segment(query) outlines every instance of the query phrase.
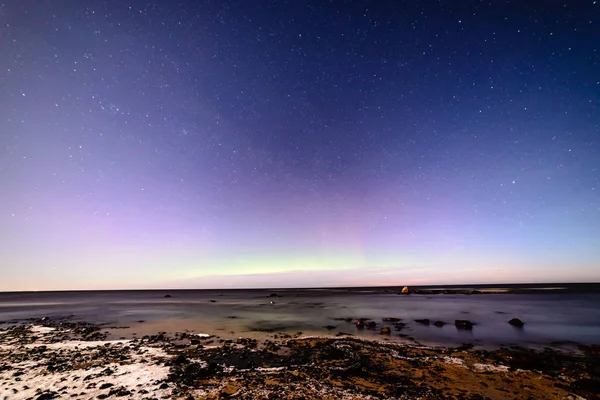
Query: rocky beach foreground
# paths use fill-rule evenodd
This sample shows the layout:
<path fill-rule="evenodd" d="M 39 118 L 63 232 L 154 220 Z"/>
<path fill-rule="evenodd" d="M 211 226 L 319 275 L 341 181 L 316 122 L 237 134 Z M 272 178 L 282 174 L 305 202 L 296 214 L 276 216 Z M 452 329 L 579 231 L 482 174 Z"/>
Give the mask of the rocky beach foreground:
<path fill-rule="evenodd" d="M 164 333 L 127 340 L 108 340 L 99 326 L 87 323 L 45 319 L 0 330 L 0 399 L 103 399 L 112 398 L 135 399 L 223 399 L 227 398 L 312 399 L 600 399 L 600 346 L 580 346 L 570 351 L 546 349 L 542 351 L 520 348 L 477 350 L 465 346 L 453 348 L 438 348 L 401 344 L 390 341 L 357 339 L 348 335 L 325 337 L 304 337 L 300 331 L 294 335 L 273 333 L 262 340 L 246 338 L 231 340 L 197 333 L 185 332 L 168 335 Z"/>

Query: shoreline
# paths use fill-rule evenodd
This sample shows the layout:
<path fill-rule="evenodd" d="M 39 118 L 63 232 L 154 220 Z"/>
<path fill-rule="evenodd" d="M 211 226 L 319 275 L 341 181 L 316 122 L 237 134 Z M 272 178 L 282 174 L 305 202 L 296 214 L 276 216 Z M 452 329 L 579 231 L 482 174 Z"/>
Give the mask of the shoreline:
<path fill-rule="evenodd" d="M 478 399 L 493 398 L 598 399 L 600 388 L 600 345 L 578 346 L 576 352 L 556 349 L 536 350 L 515 347 L 488 351 L 465 346 L 451 347 L 432 347 L 344 335 L 339 337 L 278 334 L 276 338 L 261 339 L 240 337 L 234 340 L 194 333 L 185 332 L 169 335 L 161 333 L 125 340 L 107 340 L 99 325 L 61 320 L 46 320 L 27 325 L 14 326 L 0 330 L 0 398 L 41 400 L 56 398 L 129 398 L 133 399 L 154 398 L 208 399 L 237 398 L 307 399 L 318 398 L 366 399 L 373 398 L 408 399 Z"/>

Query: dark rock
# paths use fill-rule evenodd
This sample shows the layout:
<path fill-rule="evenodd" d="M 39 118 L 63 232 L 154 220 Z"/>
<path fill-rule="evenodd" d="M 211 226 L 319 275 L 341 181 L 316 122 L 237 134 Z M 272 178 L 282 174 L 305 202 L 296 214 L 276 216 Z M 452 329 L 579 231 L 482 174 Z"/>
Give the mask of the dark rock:
<path fill-rule="evenodd" d="M 159 388 L 160 389 L 168 389 L 169 387 L 168 383 L 162 383 Z"/>
<path fill-rule="evenodd" d="M 471 321 L 467 320 L 455 320 L 455 325 L 457 329 L 462 330 L 472 330 L 473 326 L 473 324 Z"/>
<path fill-rule="evenodd" d="M 517 318 L 514 318 L 507 322 L 511 325 L 517 327 L 523 327 L 524 325 L 524 324 L 521 320 Z"/>
<path fill-rule="evenodd" d="M 209 302 L 214 303 L 216 303 L 216 300 L 211 300 L 213 299 L 209 300 Z"/>
<path fill-rule="evenodd" d="M 127 396 L 131 394 L 131 392 L 124 387 L 122 386 L 120 387 L 111 389 L 109 393 L 109 396 L 122 397 Z"/>
<path fill-rule="evenodd" d="M 397 331 L 401 331 L 406 325 L 406 324 L 402 322 L 399 322 L 394 324 L 394 329 Z"/>
<path fill-rule="evenodd" d="M 265 332 L 270 333 L 275 332 L 276 329 L 274 328 L 254 328 L 251 330 L 258 332 Z"/>
<path fill-rule="evenodd" d="M 386 322 L 397 322 L 401 321 L 401 318 L 387 317 L 383 318 L 383 321 Z"/>
<path fill-rule="evenodd" d="M 469 343 L 465 343 L 455 348 L 458 351 L 464 351 L 472 349 L 474 346 L 473 344 Z"/>
<path fill-rule="evenodd" d="M 441 321 L 437 320 L 439 321 L 435 321 L 434 324 L 437 327 L 443 327 L 445 324 L 445 322 Z"/>
<path fill-rule="evenodd" d="M 180 365 L 188 363 L 188 361 L 185 355 L 186 354 L 180 353 L 172 360 L 173 365 Z"/>
<path fill-rule="evenodd" d="M 169 294 L 167 294 L 163 297 L 168 298 L 170 298 L 173 297 Z"/>
<path fill-rule="evenodd" d="M 111 384 L 113 383 L 106 383 L 102 384 L 99 388 L 101 390 L 109 388 L 115 385 Z"/>
<path fill-rule="evenodd" d="M 41 394 L 35 399 L 38 400 L 47 400 L 54 399 L 59 397 L 59 394 L 55 392 L 46 392 Z"/>
<path fill-rule="evenodd" d="M 418 323 L 420 324 L 427 325 L 431 324 L 429 319 L 418 319 L 414 321 Z"/>
<path fill-rule="evenodd" d="M 172 369 L 168 379 L 172 382 L 178 382 L 189 386 L 193 385 L 197 380 L 209 377 L 219 373 L 222 371 L 222 367 L 214 362 L 209 362 L 207 367 L 198 363 L 191 363 Z"/>
<path fill-rule="evenodd" d="M 391 334 L 391 329 L 388 327 L 384 327 L 380 329 L 380 334 L 389 334 L 387 335 Z"/>
<path fill-rule="evenodd" d="M 600 381 L 593 379 L 583 378 L 576 381 L 571 384 L 571 388 L 577 393 L 586 397 L 590 399 L 600 399 Z"/>
<path fill-rule="evenodd" d="M 364 328 L 364 322 L 360 320 L 356 320 L 355 325 L 356 323 L 357 328 Z"/>
<path fill-rule="evenodd" d="M 353 320 L 351 319 L 353 318 L 348 317 L 344 318 L 344 321 L 348 323 L 349 323 Z"/>
<path fill-rule="evenodd" d="M 329 330 L 333 330 L 337 327 L 336 326 L 328 325 L 324 327 L 326 328 L 325 329 Z"/>
<path fill-rule="evenodd" d="M 365 327 L 369 329 L 375 329 L 377 324 L 376 323 L 375 321 L 369 321 L 365 322 Z"/>

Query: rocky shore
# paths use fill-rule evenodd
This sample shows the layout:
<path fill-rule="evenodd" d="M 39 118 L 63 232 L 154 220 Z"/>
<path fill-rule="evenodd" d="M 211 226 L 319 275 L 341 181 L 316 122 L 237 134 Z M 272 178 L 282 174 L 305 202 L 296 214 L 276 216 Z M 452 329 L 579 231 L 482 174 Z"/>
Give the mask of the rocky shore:
<path fill-rule="evenodd" d="M 275 333 L 264 339 L 239 338 L 234 340 L 190 332 L 172 334 L 160 333 L 128 340 L 106 341 L 105 333 L 98 326 L 88 323 L 45 319 L 0 330 L 0 399 L 103 399 L 112 398 L 135 399 L 223 399 L 227 398 L 310 399 L 600 399 L 600 346 L 581 346 L 569 352 L 549 349 L 538 351 L 521 348 L 508 348 L 491 351 L 478 350 L 465 346 L 454 348 L 437 348 L 402 344 L 384 340 L 365 340 L 346 335 L 323 337 L 305 337 L 299 332 L 295 334 Z"/>

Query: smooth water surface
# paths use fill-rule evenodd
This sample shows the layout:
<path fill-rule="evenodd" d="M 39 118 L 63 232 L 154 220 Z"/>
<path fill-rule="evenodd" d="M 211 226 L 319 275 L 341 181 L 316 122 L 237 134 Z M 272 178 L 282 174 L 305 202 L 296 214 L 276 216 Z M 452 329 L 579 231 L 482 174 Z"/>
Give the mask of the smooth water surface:
<path fill-rule="evenodd" d="M 507 345 L 555 345 L 560 342 L 600 343 L 600 291 L 581 291 L 541 290 L 518 293 L 464 295 L 465 294 L 399 295 L 394 291 L 372 288 L 364 290 L 331 289 L 327 290 L 211 290 L 58 292 L 0 293 L 0 327 L 34 318 L 71 316 L 75 320 L 98 323 L 107 327 L 123 327 L 112 331 L 113 335 L 128 337 L 135 334 L 153 334 L 159 331 L 173 332 L 185 330 L 215 334 L 222 337 L 257 336 L 256 330 L 293 333 L 300 330 L 306 334 L 334 334 L 340 332 L 380 338 L 379 327 L 394 325 L 381 321 L 385 317 L 401 318 L 407 326 L 400 332 L 392 330 L 391 339 L 404 340 L 399 334 L 412 337 L 423 344 L 455 345 L 467 342 L 486 346 Z M 378 323 L 377 330 L 360 330 L 352 323 L 346 323 L 339 318 L 370 318 Z M 458 331 L 453 323 L 457 319 L 468 319 L 476 324 L 472 331 Z M 417 324 L 414 320 L 424 318 L 447 322 L 442 328 Z M 525 322 L 524 329 L 515 328 L 506 322 L 516 316 Z M 274 292 L 282 297 L 266 297 Z M 330 330 L 324 329 L 327 325 L 336 327 Z"/>

